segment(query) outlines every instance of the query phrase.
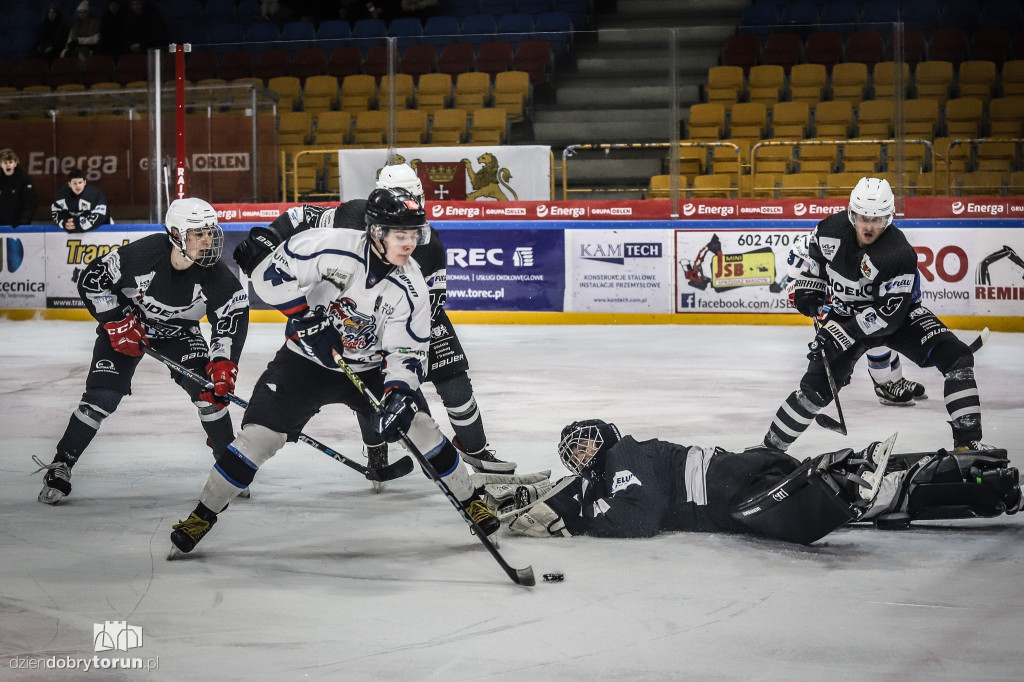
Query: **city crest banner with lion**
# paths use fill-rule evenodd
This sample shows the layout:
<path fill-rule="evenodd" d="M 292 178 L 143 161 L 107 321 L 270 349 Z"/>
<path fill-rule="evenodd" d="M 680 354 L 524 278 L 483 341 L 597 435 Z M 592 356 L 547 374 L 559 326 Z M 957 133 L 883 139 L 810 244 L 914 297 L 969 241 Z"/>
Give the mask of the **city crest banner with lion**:
<path fill-rule="evenodd" d="M 457 147 L 419 147 L 397 148 L 395 162 L 408 164 L 415 169 L 422 182 L 426 201 L 551 201 L 551 151 L 549 146 L 461 146 Z M 387 162 L 387 150 L 383 149 L 339 150 L 340 195 L 343 201 L 367 197 L 373 189 L 380 170 Z"/>

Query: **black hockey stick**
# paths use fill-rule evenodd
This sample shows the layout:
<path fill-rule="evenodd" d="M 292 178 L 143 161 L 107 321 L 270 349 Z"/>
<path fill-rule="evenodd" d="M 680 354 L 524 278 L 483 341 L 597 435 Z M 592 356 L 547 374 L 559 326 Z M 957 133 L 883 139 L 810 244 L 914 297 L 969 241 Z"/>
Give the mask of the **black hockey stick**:
<path fill-rule="evenodd" d="M 838 417 L 838 421 L 829 415 L 819 414 L 815 416 L 815 422 L 820 426 L 827 429 L 845 435 L 849 434 L 839 399 L 838 390 L 829 364 L 823 347 L 820 352 L 821 359 L 837 411 Z M 819 331 L 819 325 L 817 319 L 812 318 L 816 333 Z"/>
<path fill-rule="evenodd" d="M 530 586 L 536 585 L 532 566 L 517 569 L 508 564 L 486 534 L 474 520 L 431 464 L 403 430 L 399 430 L 400 441 L 413 455 L 427 474 L 441 490 L 451 503 L 460 513 L 473 532 L 503 569 L 512 581 L 519 585 Z M 374 411 L 378 413 L 382 411 L 382 404 L 369 390 L 361 379 L 338 352 L 334 350 L 334 357 L 338 366 L 358 390 L 367 400 Z"/>
<path fill-rule="evenodd" d="M 412 459 L 406 456 L 392 464 L 378 469 L 369 469 L 360 463 L 350 459 L 301 432 L 297 439 L 323 452 L 334 459 L 361 473 L 369 480 L 386 481 L 395 479 L 406 475 L 414 469 Z M 213 384 L 203 377 L 152 349 L 148 345 L 140 344 L 145 353 L 158 360 L 174 371 L 194 381 L 207 390 L 213 391 Z M 245 409 L 248 407 L 248 402 L 230 393 L 223 397 Z"/>
<path fill-rule="evenodd" d="M 977 352 L 986 342 L 990 333 L 989 327 L 985 327 L 976 339 L 970 343 L 968 347 L 972 353 Z"/>

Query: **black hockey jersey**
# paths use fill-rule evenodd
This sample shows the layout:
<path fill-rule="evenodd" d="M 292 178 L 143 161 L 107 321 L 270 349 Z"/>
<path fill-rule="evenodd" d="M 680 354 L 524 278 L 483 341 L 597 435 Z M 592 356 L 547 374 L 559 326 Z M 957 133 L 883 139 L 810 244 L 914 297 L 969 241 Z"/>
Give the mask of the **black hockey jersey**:
<path fill-rule="evenodd" d="M 71 232 L 83 232 L 91 230 L 101 225 L 110 223 L 110 218 L 108 204 L 106 196 L 98 186 L 87 184 L 80 194 L 75 194 L 67 184 L 57 190 L 56 196 L 51 208 L 51 217 L 56 225 L 63 227 L 67 219 L 74 219 L 75 229 Z"/>
<path fill-rule="evenodd" d="M 210 267 L 191 266 L 184 270 L 175 270 L 171 264 L 171 245 L 165 233 L 150 235 L 114 250 L 105 256 L 94 260 L 86 267 L 78 282 L 79 292 L 91 314 L 101 323 L 119 320 L 129 311 L 133 311 L 151 338 L 169 338 L 200 334 L 199 322 L 204 316 L 208 317 L 212 330 L 210 358 L 228 358 L 237 364 L 246 338 L 249 319 L 248 296 L 237 279 L 222 261 Z"/>
<path fill-rule="evenodd" d="M 827 279 L 832 305 L 839 314 L 856 317 L 856 328 L 847 330 L 857 338 L 883 337 L 893 333 L 901 326 L 912 304 L 920 299 L 916 252 L 899 229 L 891 225 L 871 244 L 864 247 L 858 245 L 855 231 L 845 211 L 830 216 L 819 223 L 811 234 L 809 245 L 809 255 Z"/>

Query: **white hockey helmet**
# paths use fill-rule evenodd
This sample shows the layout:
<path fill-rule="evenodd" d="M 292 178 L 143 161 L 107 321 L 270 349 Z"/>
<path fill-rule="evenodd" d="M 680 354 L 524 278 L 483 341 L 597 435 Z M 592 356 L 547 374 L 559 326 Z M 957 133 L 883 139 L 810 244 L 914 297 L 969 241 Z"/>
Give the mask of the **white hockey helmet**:
<path fill-rule="evenodd" d="M 185 198 L 173 201 L 168 208 L 165 218 L 165 224 L 170 242 L 187 259 L 205 267 L 213 266 L 221 257 L 224 241 L 223 229 L 219 226 L 216 210 L 207 202 L 197 198 Z M 198 240 L 208 236 L 212 237 L 209 246 L 200 246 Z M 189 247 L 194 252 L 189 254 Z"/>
<path fill-rule="evenodd" d="M 389 189 L 400 188 L 408 191 L 415 196 L 420 203 L 424 203 L 424 191 L 420 180 L 415 171 L 407 164 L 387 165 L 381 169 L 376 184 L 376 189 Z"/>
<path fill-rule="evenodd" d="M 895 198 L 887 180 L 878 178 L 862 177 L 851 193 L 848 209 L 848 216 L 851 224 L 855 224 L 855 214 L 867 217 L 875 217 L 882 216 L 886 217 L 886 227 L 892 223 L 895 211 Z"/>

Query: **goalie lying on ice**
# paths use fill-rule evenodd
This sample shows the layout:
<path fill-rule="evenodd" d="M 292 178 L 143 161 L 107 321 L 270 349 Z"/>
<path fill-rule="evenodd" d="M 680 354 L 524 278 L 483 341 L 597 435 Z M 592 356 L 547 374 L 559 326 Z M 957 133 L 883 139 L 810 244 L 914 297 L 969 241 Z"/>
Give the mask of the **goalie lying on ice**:
<path fill-rule="evenodd" d="M 1002 451 L 937 452 L 910 456 L 890 455 L 896 436 L 856 452 L 846 449 L 800 461 L 779 450 L 763 447 L 735 453 L 712 447 L 685 446 L 654 439 L 640 442 L 629 436 L 621 437 L 616 426 L 596 419 L 569 424 L 562 431 L 558 449 L 563 464 L 576 475 L 563 478 L 546 493 L 533 484 L 513 499 L 516 508 L 503 515 L 511 531 L 537 537 L 584 535 L 611 537 L 644 537 L 671 530 L 747 533 L 807 545 L 849 522 L 874 520 L 879 527 L 904 527 L 915 519 L 990 517 L 1017 512 L 1021 506 L 1019 476 Z"/>

